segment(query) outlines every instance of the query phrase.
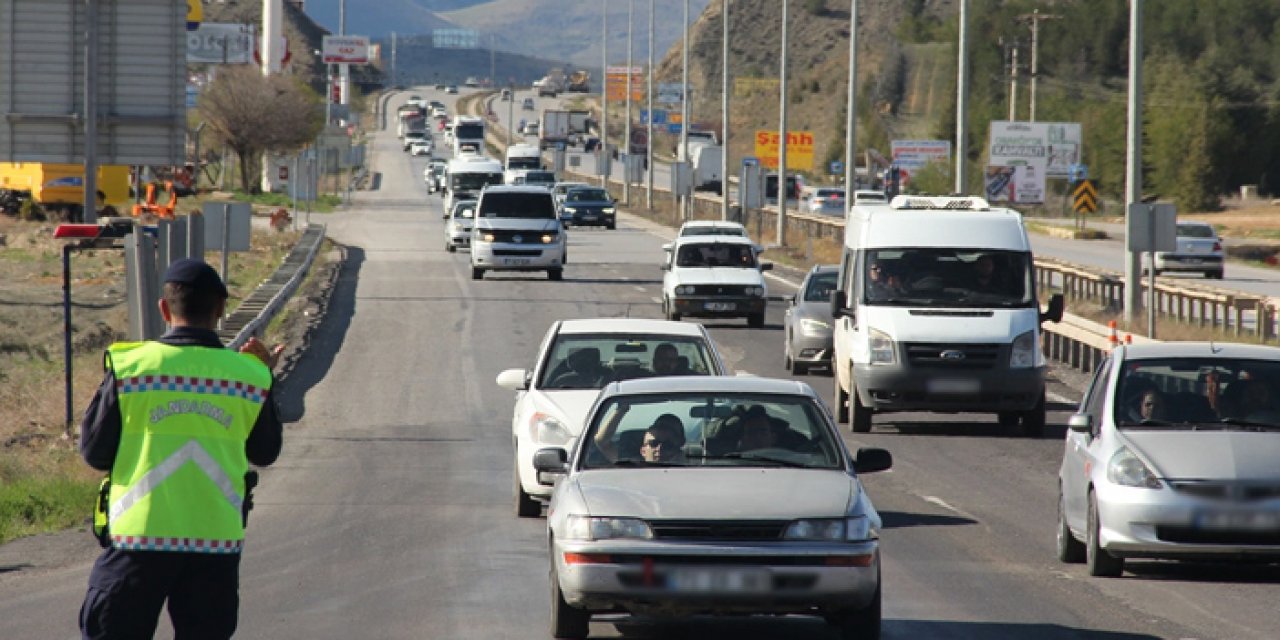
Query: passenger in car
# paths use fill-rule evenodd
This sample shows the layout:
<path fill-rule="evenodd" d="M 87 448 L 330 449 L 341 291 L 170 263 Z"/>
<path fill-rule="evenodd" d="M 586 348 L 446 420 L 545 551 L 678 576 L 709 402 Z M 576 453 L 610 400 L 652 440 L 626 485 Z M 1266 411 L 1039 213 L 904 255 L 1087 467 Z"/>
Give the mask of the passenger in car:
<path fill-rule="evenodd" d="M 1128 413 L 1129 421 L 1140 423 L 1146 420 L 1163 420 L 1165 415 L 1165 403 L 1163 394 L 1155 388 L 1146 388 L 1140 392 L 1132 395 Z"/>
<path fill-rule="evenodd" d="M 639 457 L 649 462 L 675 463 L 684 462 L 685 456 L 683 449 L 686 441 L 683 423 L 675 414 L 666 413 L 657 417 L 651 425 L 644 430 L 639 449 Z M 631 405 L 624 400 L 619 402 L 617 409 L 606 420 L 594 437 L 595 449 L 611 462 L 626 459 L 635 459 L 630 432 L 615 436 L 624 417 L 631 410 Z"/>
<path fill-rule="evenodd" d="M 665 376 L 694 375 L 687 365 L 687 360 L 679 356 L 677 348 L 671 343 L 660 343 L 654 350 L 651 368 L 654 375 Z"/>
<path fill-rule="evenodd" d="M 585 347 L 571 352 L 565 359 L 565 363 L 570 370 L 557 375 L 551 382 L 550 387 L 555 388 L 600 388 L 606 380 L 609 371 L 602 365 L 600 358 L 600 349 L 592 347 Z"/>

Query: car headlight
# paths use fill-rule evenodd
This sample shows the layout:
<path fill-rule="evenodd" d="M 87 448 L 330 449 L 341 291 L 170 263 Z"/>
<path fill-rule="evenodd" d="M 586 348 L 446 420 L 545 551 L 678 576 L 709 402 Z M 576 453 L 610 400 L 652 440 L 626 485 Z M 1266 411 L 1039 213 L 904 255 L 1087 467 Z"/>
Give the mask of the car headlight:
<path fill-rule="evenodd" d="M 820 320 L 808 318 L 802 318 L 800 321 L 801 332 L 805 334 L 821 334 L 831 331 L 831 323 Z"/>
<path fill-rule="evenodd" d="M 746 287 L 745 291 L 746 295 L 750 296 L 761 297 L 765 295 L 765 287 L 754 286 L 756 287 Z"/>
<path fill-rule="evenodd" d="M 676 286 L 674 290 L 677 295 L 690 295 L 694 293 L 695 289 L 693 285 L 680 285 Z"/>
<path fill-rule="evenodd" d="M 545 234 L 541 236 L 541 242 L 545 244 L 549 244 L 555 242 L 558 236 L 557 234 Z"/>
<path fill-rule="evenodd" d="M 566 213 L 572 214 L 577 212 L 577 209 L 572 207 L 563 207 L 563 211 Z"/>
<path fill-rule="evenodd" d="M 869 330 L 870 364 L 894 364 L 896 361 L 896 356 L 894 348 L 894 343 L 888 334 L 873 328 Z"/>
<path fill-rule="evenodd" d="M 1112 457 L 1107 466 L 1107 477 L 1110 482 L 1122 486 L 1158 489 L 1162 487 L 1160 481 L 1144 462 L 1140 459 L 1127 447 L 1122 447 Z"/>
<path fill-rule="evenodd" d="M 582 515 L 570 515 L 567 519 L 563 538 L 575 540 L 640 539 L 649 539 L 654 537 L 648 523 L 636 518 L 610 517 L 594 517 Z"/>
<path fill-rule="evenodd" d="M 494 242 L 496 237 L 493 233 L 483 233 L 479 235 L 484 242 Z"/>
<path fill-rule="evenodd" d="M 803 519 L 792 522 L 786 530 L 783 537 L 788 540 L 827 541 L 833 542 L 852 541 L 864 541 L 872 538 L 869 520 L 863 516 L 843 518 Z"/>
<path fill-rule="evenodd" d="M 544 413 L 538 412 L 531 417 L 530 421 L 535 440 L 540 443 L 551 445 L 564 445 L 572 441 L 574 437 L 564 425 L 554 417 Z"/>
<path fill-rule="evenodd" d="M 606 214 L 614 214 L 616 209 L 612 207 L 602 208 L 602 212 Z"/>
<path fill-rule="evenodd" d="M 1035 331 L 1028 331 L 1014 338 L 1012 344 L 1009 367 L 1014 368 L 1026 368 L 1034 366 L 1036 362 L 1036 354 Z"/>

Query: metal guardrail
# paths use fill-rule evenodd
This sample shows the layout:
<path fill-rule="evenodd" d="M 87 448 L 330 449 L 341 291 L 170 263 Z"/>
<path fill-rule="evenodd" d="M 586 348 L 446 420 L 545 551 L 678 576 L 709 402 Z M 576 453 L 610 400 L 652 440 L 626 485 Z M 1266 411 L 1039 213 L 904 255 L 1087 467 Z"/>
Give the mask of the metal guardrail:
<path fill-rule="evenodd" d="M 321 224 L 310 224 L 276 271 L 239 305 L 235 311 L 224 319 L 218 336 L 232 349 L 237 349 L 245 344 L 250 337 L 259 335 L 275 317 L 294 293 L 305 277 L 325 237 L 326 227 Z"/>

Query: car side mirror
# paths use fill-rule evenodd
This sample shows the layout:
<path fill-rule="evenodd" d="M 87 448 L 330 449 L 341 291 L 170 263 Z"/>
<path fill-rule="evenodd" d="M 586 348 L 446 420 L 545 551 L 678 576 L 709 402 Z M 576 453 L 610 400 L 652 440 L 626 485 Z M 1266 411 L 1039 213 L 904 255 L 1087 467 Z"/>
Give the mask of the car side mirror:
<path fill-rule="evenodd" d="M 660 269 L 663 271 L 669 271 L 671 268 L 670 264 L 664 262 L 664 263 L 660 265 Z"/>
<path fill-rule="evenodd" d="M 528 389 L 529 385 L 529 375 L 527 370 L 518 368 L 503 370 L 496 378 L 496 383 L 501 387 L 514 391 L 523 391 Z"/>
<path fill-rule="evenodd" d="M 1040 314 L 1040 322 L 1050 321 L 1056 323 L 1062 320 L 1065 310 L 1065 300 L 1062 294 L 1053 294 L 1050 299 L 1048 305 L 1047 310 Z"/>
<path fill-rule="evenodd" d="M 887 450 L 880 448 L 861 448 L 857 450 L 854 462 L 855 470 L 859 473 L 868 473 L 889 470 L 892 466 L 892 456 Z"/>
<path fill-rule="evenodd" d="M 838 318 L 847 315 L 847 304 L 844 292 L 839 289 L 832 291 L 830 299 L 831 307 L 831 314 L 832 318 Z"/>
<path fill-rule="evenodd" d="M 762 262 L 760 265 L 760 271 L 770 271 L 774 269 L 774 264 L 770 262 Z"/>
<path fill-rule="evenodd" d="M 662 250 L 669 253 L 672 249 L 673 247 L 673 243 L 667 243 L 662 245 Z"/>
<path fill-rule="evenodd" d="M 539 484 L 550 486 L 554 484 L 555 479 L 547 476 L 563 475 L 567 473 L 567 459 L 568 455 L 565 449 L 558 447 L 549 447 L 537 450 L 533 458 L 533 465 L 536 472 Z"/>
<path fill-rule="evenodd" d="M 1068 422 L 1068 429 L 1073 432 L 1085 434 L 1091 434 L 1093 431 L 1093 416 L 1088 414 L 1077 414 L 1070 415 Z"/>

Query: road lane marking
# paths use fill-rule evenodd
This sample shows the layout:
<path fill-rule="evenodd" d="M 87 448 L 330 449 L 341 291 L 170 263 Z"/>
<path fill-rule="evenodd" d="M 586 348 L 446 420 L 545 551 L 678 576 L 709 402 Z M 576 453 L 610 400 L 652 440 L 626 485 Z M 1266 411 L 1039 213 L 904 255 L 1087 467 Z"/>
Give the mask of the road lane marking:
<path fill-rule="evenodd" d="M 637 291 L 642 293 L 647 291 L 647 288 L 642 286 L 634 286 L 633 288 Z"/>
<path fill-rule="evenodd" d="M 967 518 L 976 522 L 980 520 L 974 516 L 963 511 L 951 505 L 942 499 L 935 496 L 920 495 L 920 497 L 925 501 Z"/>

